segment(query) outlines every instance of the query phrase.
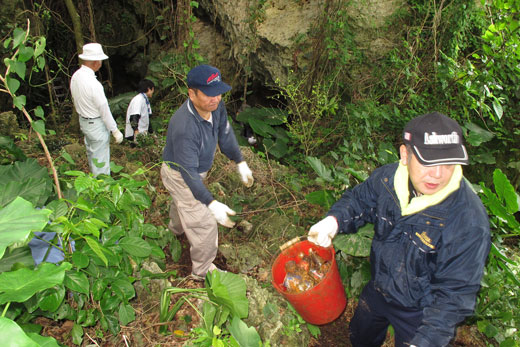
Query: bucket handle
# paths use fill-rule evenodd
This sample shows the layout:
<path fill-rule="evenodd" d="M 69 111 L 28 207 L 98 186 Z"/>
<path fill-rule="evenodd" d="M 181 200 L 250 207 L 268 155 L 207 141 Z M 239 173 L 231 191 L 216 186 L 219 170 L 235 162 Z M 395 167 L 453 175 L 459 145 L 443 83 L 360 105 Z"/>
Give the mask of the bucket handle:
<path fill-rule="evenodd" d="M 298 236 L 288 241 L 279 247 L 280 249 L 280 251 L 284 251 L 287 248 L 300 241 L 302 241 L 306 239 L 308 237 L 305 235 L 301 235 L 303 236 Z"/>

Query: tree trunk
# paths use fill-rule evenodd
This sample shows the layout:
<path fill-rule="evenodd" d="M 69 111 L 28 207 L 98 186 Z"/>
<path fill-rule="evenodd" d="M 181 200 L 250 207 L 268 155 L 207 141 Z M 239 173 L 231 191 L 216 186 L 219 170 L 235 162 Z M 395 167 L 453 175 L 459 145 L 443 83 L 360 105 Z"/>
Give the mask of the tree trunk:
<path fill-rule="evenodd" d="M 76 44 L 78 54 L 82 53 L 82 48 L 84 44 L 84 42 L 82 32 L 82 27 L 80 17 L 76 9 L 72 0 L 65 0 L 66 5 L 73 24 L 74 33 Z"/>

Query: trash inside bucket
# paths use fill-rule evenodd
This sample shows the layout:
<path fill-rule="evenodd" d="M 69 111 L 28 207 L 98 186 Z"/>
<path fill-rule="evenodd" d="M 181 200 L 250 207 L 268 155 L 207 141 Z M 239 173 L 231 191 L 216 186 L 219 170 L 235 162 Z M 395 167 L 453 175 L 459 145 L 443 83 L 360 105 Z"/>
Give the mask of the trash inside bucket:
<path fill-rule="evenodd" d="M 335 252 L 333 247 L 326 248 L 320 247 L 306 240 L 296 243 L 282 251 L 275 260 L 272 266 L 272 284 L 277 291 L 284 296 L 302 317 L 306 321 L 311 324 L 320 325 L 329 323 L 336 319 L 343 311 L 346 305 L 346 297 L 344 288 L 337 267 L 335 259 Z M 321 281 L 309 290 L 299 293 L 288 293 L 283 284 L 286 275 L 285 264 L 289 261 L 298 261 L 298 255 L 302 252 L 308 255 L 310 247 L 314 250 L 326 261 L 330 261 L 331 265 L 328 272 Z"/>

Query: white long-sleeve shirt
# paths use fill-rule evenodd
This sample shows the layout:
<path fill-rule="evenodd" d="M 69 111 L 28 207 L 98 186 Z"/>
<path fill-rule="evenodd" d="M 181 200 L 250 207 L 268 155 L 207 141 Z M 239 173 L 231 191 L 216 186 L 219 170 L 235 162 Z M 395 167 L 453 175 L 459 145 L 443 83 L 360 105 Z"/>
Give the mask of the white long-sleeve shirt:
<path fill-rule="evenodd" d="M 138 133 L 144 133 L 148 132 L 149 128 L 149 118 L 152 113 L 151 110 L 150 103 L 147 97 L 144 93 L 140 93 L 133 97 L 127 109 L 125 133 L 125 137 L 130 137 L 134 135 L 134 131 L 132 128 L 130 120 L 130 116 L 136 114 L 141 116 L 138 122 Z"/>
<path fill-rule="evenodd" d="M 107 129 L 111 132 L 117 129 L 117 125 L 111 113 L 107 98 L 106 98 L 102 84 L 97 79 L 95 73 L 92 69 L 84 65 L 82 65 L 72 76 L 70 84 L 72 98 L 76 110 L 81 117 L 88 118 L 96 118 L 101 117 Z"/>

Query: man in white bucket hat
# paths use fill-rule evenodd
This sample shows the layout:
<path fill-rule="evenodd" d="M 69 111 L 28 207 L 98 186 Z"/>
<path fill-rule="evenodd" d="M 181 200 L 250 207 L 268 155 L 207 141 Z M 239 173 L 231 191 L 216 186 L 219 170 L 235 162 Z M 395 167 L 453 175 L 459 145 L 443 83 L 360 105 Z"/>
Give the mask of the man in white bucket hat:
<path fill-rule="evenodd" d="M 109 58 L 103 51 L 102 46 L 98 43 L 88 43 L 83 46 L 83 53 L 78 56 L 83 61 L 82 65 L 73 75 L 71 79 L 70 86 L 74 105 L 76 110 L 79 115 L 79 121 L 81 130 L 85 136 L 85 142 L 90 169 L 94 176 L 101 174 L 110 175 L 110 132 L 114 137 L 117 144 L 121 143 L 123 139 L 123 135 L 119 130 L 110 110 L 107 98 L 106 98 L 102 84 L 98 81 L 95 74 L 102 66 L 102 61 Z"/>

